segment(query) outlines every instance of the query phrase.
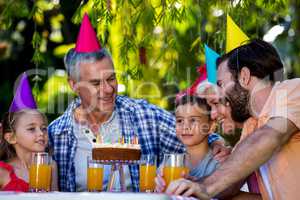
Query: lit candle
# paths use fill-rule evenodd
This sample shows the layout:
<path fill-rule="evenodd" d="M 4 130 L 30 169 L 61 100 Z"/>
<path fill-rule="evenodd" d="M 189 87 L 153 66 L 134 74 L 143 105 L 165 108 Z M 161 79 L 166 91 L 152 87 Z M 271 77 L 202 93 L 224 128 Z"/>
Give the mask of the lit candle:
<path fill-rule="evenodd" d="M 100 142 L 99 140 L 100 143 L 104 143 L 104 138 L 102 134 L 99 134 L 99 138 Z"/>

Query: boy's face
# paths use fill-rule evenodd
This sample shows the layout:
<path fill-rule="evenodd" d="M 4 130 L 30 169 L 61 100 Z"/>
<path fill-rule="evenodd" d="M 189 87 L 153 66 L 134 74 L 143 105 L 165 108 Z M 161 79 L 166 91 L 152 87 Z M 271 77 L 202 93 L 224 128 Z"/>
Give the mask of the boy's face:
<path fill-rule="evenodd" d="M 183 144 L 187 146 L 192 146 L 197 145 L 204 141 L 204 139 L 207 143 L 206 138 L 209 133 L 210 127 L 210 122 L 209 115 L 206 110 L 198 106 L 195 102 L 193 105 L 189 103 L 184 105 L 179 105 L 176 109 L 175 113 L 176 117 L 176 134 Z"/>

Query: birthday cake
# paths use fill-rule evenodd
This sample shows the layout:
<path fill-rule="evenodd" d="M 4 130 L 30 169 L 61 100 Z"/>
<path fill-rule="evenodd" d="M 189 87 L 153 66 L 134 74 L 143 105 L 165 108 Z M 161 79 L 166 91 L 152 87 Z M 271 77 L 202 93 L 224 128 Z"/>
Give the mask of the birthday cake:
<path fill-rule="evenodd" d="M 94 160 L 127 160 L 132 161 L 139 160 L 140 158 L 141 152 L 141 148 L 139 144 L 137 143 L 125 143 L 121 142 L 123 143 L 116 143 L 112 144 L 108 143 L 94 143 L 93 145 L 92 152 L 92 156 Z"/>

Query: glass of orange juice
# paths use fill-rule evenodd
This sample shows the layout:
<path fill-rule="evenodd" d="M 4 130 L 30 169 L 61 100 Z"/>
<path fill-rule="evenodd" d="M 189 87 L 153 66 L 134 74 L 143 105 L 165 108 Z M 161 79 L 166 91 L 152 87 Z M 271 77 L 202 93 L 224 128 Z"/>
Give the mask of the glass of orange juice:
<path fill-rule="evenodd" d="M 49 192 L 51 189 L 51 172 L 52 174 L 51 165 L 51 158 L 48 153 L 44 152 L 36 152 L 32 154 L 32 158 L 31 163 L 29 169 L 29 191 L 32 192 Z"/>
<path fill-rule="evenodd" d="M 186 154 L 164 154 L 163 165 L 163 177 L 166 183 L 166 189 L 170 183 L 175 180 L 179 179 L 184 175 L 185 175 L 189 173 L 188 162 L 188 155 Z"/>
<path fill-rule="evenodd" d="M 103 183 L 103 164 L 96 160 L 91 159 L 93 158 L 88 157 L 87 160 L 87 188 L 89 192 L 98 192 L 102 191 Z"/>
<path fill-rule="evenodd" d="M 156 155 L 148 154 L 147 155 L 143 155 L 141 156 L 140 165 L 140 183 L 139 181 L 140 187 L 140 192 L 154 192 L 155 186 L 156 169 L 157 159 Z"/>

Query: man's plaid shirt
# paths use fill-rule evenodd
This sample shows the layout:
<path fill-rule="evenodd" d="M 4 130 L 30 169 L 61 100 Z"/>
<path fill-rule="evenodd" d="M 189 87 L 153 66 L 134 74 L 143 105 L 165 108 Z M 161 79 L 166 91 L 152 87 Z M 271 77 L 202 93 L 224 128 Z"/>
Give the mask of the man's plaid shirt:
<path fill-rule="evenodd" d="M 161 163 L 164 153 L 181 153 L 185 151 L 183 144 L 177 139 L 175 132 L 175 117 L 170 113 L 154 105 L 147 103 L 147 101 L 140 99 L 134 99 L 124 96 L 117 96 L 116 101 L 115 109 L 118 116 L 122 135 L 126 138 L 137 136 L 141 147 L 142 154 L 155 154 L 159 158 L 157 162 Z M 53 157 L 58 166 L 60 191 L 65 191 L 72 192 L 76 191 L 75 172 L 75 165 L 74 160 L 77 144 L 77 140 L 73 131 L 73 112 L 75 108 L 79 106 L 81 102 L 79 98 L 77 98 L 70 104 L 64 114 L 50 124 L 48 128 L 49 136 L 49 142 L 54 151 Z M 139 169 L 137 165 L 133 165 L 129 167 L 134 191 L 138 191 L 139 185 Z M 209 143 L 219 139 L 219 135 L 213 134 L 209 136 Z"/>

